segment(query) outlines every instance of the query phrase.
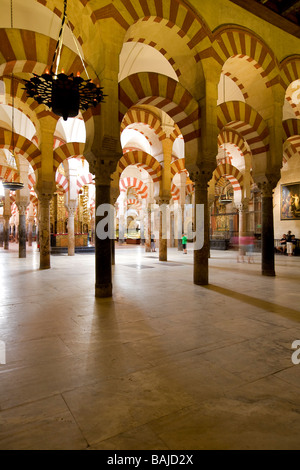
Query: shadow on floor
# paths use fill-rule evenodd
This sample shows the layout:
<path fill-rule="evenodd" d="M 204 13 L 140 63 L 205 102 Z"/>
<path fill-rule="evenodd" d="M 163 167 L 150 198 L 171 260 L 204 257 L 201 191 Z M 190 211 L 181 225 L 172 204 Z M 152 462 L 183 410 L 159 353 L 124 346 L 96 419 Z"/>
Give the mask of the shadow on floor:
<path fill-rule="evenodd" d="M 265 310 L 279 315 L 290 319 L 294 321 L 300 322 L 300 311 L 286 307 L 270 302 L 244 294 L 222 287 L 210 284 L 206 286 L 201 286 L 207 289 L 229 297 L 233 298 L 242 302 Z"/>

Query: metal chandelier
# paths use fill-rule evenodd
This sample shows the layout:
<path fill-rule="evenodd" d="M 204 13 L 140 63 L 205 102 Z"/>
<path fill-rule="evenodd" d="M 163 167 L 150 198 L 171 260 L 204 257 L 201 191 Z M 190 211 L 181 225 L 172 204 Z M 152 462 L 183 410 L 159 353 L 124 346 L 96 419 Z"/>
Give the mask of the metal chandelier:
<path fill-rule="evenodd" d="M 64 0 L 64 9 L 61 27 L 52 62 L 49 72 L 44 73 L 40 76 L 36 74 L 29 80 L 24 80 L 27 95 L 35 100 L 40 104 L 44 104 L 50 108 L 54 114 L 63 117 L 64 121 L 70 117 L 74 117 L 78 115 L 79 109 L 86 110 L 91 107 L 96 107 L 99 103 L 104 101 L 103 87 L 96 86 L 89 77 L 77 44 L 73 34 L 73 38 L 80 58 L 88 79 L 81 78 L 79 72 L 76 77 L 72 74 L 68 75 L 63 72 L 58 73 L 58 68 L 62 49 L 64 28 L 66 23 L 70 26 L 67 17 L 67 0 Z"/>

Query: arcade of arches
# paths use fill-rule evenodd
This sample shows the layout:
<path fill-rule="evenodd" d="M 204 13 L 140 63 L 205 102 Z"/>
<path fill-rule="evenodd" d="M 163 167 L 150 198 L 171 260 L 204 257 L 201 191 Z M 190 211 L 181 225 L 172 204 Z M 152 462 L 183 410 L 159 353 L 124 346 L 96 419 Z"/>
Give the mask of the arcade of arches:
<path fill-rule="evenodd" d="M 0 216 L 0 250 L 9 252 L 18 242 L 19 258 L 26 258 L 27 247 L 36 246 L 40 270 L 51 269 L 51 253 L 68 252 L 69 257 L 84 249 L 95 251 L 95 298 L 109 298 L 114 296 L 112 268 L 115 247 L 136 244 L 147 253 L 150 249 L 150 235 L 155 234 L 159 262 L 167 263 L 169 248 L 182 251 L 181 237 L 184 232 L 191 243 L 196 225 L 195 206 L 203 206 L 203 244 L 193 251 L 193 283 L 197 286 L 208 286 L 210 249 L 230 247 L 236 238 L 250 233 L 255 236 L 257 250 L 261 252 L 261 276 L 273 278 L 276 274 L 274 245 L 289 229 L 300 239 L 300 39 L 226 0 L 113 0 L 73 0 L 68 2 L 68 19 L 60 63 L 67 74 L 79 72 L 104 88 L 105 102 L 65 121 L 50 110 L 27 96 L 22 80 L 46 72 L 53 56 L 62 16 L 63 0 L 13 0 L 13 28 L 11 24 L 10 0 L 2 0 L 0 8 L 0 180 L 25 183 L 23 189 L 14 192 L 2 188 Z M 101 219 L 96 209 L 104 203 L 114 206 L 114 241 L 97 237 L 94 229 Z M 84 58 L 86 72 L 78 55 L 79 48 Z M 167 240 L 162 236 L 165 225 L 169 234 Z M 66 265 L 74 259 L 64 257 Z"/>
<path fill-rule="evenodd" d="M 108 102 L 65 121 L 26 95 L 21 80 L 46 70 L 54 47 L 55 26 L 50 30 L 51 21 L 59 24 L 63 2 L 29 1 L 24 12 L 18 0 L 14 2 L 14 29 L 8 27 L 9 0 L 2 2 L 3 17 L 1 39 L 1 178 L 10 181 L 23 181 L 24 189 L 16 193 L 2 190 L 1 245 L 8 250 L 9 238 L 20 239 L 20 257 L 26 256 L 25 237 L 17 235 L 26 231 L 29 242 L 38 235 L 41 269 L 50 268 L 51 239 L 58 246 L 68 246 L 70 255 L 74 254 L 76 245 L 85 245 L 93 240 L 96 245 L 96 297 L 112 296 L 111 264 L 114 256 L 108 253 L 107 241 L 95 238 L 95 208 L 102 204 L 114 204 L 116 209 L 115 222 L 116 236 L 121 243 L 126 235 L 138 235 L 148 250 L 151 231 L 157 230 L 160 261 L 167 261 L 167 245 L 180 245 L 183 230 L 191 239 L 194 226 L 192 207 L 204 204 L 204 244 L 194 255 L 194 283 L 200 285 L 208 284 L 209 244 L 218 240 L 225 244 L 239 235 L 253 232 L 262 248 L 262 275 L 275 276 L 274 243 L 286 230 L 285 216 L 290 220 L 289 229 L 299 237 L 299 190 L 297 186 L 286 186 L 290 202 L 284 214 L 280 191 L 283 183 L 296 183 L 299 172 L 300 61 L 298 39 L 269 25 L 233 5 L 229 5 L 219 26 L 207 5 L 200 13 L 192 3 L 130 2 L 125 5 L 93 8 L 88 1 L 69 4 L 67 13 L 74 35 L 81 47 L 90 76 L 104 87 Z M 72 38 L 72 33 L 67 31 L 61 62 L 67 73 L 83 72 Z M 159 223 L 169 226 L 169 243 L 160 236 Z M 32 11 L 42 13 L 39 25 L 27 20 Z M 154 219 L 161 204 L 170 209 Z M 12 103 L 16 109 L 12 134 Z M 226 22 L 226 13 L 231 19 L 234 11 L 235 22 Z M 85 30 L 78 16 L 84 16 Z M 146 217 L 151 207 L 153 216 Z M 253 28 L 248 27 L 250 17 Z"/>

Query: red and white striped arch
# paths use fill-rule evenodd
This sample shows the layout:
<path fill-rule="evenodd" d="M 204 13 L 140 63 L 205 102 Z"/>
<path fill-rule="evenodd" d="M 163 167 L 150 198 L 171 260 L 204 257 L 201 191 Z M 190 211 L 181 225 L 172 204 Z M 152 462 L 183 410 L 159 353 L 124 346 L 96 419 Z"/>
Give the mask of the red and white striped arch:
<path fill-rule="evenodd" d="M 180 188 L 178 188 L 176 184 L 172 183 L 171 188 L 171 194 L 174 201 L 179 201 L 180 199 Z"/>
<path fill-rule="evenodd" d="M 287 139 L 284 145 L 283 152 L 283 165 L 285 165 L 289 160 L 291 158 L 295 155 L 300 155 L 300 135 L 298 136 L 294 136 Z"/>
<path fill-rule="evenodd" d="M 237 132 L 248 144 L 254 157 L 259 157 L 264 156 L 269 149 L 269 131 L 266 123 L 260 115 L 255 110 L 245 103 L 236 101 L 232 102 L 226 102 L 218 106 L 217 115 L 218 126 L 221 132 L 225 127 Z"/>
<path fill-rule="evenodd" d="M 174 160 L 173 161 L 171 164 L 171 172 L 172 176 L 173 176 L 178 173 L 185 172 L 187 175 L 188 176 L 189 174 L 185 167 L 185 158 L 178 158 Z"/>
<path fill-rule="evenodd" d="M 55 179 L 57 186 L 61 188 L 64 193 L 67 193 L 69 190 L 69 183 L 67 179 L 64 175 L 57 171 L 56 173 L 56 177 Z"/>
<path fill-rule="evenodd" d="M 5 181 L 13 182 L 18 180 L 19 176 L 18 172 L 13 168 L 4 165 L 0 165 L 0 179 L 7 180 Z"/>
<path fill-rule="evenodd" d="M 185 192 L 186 196 L 190 195 L 190 194 L 194 193 L 194 183 L 190 183 L 186 185 Z"/>
<path fill-rule="evenodd" d="M 130 188 L 134 188 L 136 191 L 137 195 L 141 197 L 141 199 L 146 199 L 148 196 L 148 186 L 141 180 L 135 177 L 127 177 L 125 178 L 121 178 L 119 184 L 120 193 L 121 192 L 125 192 Z"/>
<path fill-rule="evenodd" d="M 230 182 L 232 186 L 235 193 L 235 201 L 240 200 L 242 196 L 243 180 L 243 176 L 241 172 L 236 168 L 231 165 L 227 164 L 218 165 L 213 174 L 214 179 L 216 184 L 220 181 L 220 179 L 224 178 Z"/>
<path fill-rule="evenodd" d="M 88 175 L 83 175 L 78 177 L 77 180 L 77 192 L 79 192 L 82 187 L 91 184 L 95 184 L 93 177 L 94 176 L 90 173 L 86 174 Z"/>
<path fill-rule="evenodd" d="M 142 205 L 139 200 L 135 199 L 127 199 L 126 204 L 127 204 L 127 208 L 129 211 L 132 207 L 133 208 L 137 210 L 141 210 L 142 206 Z"/>
<path fill-rule="evenodd" d="M 152 156 L 144 152 L 139 150 L 140 151 L 129 152 L 124 154 L 119 161 L 117 167 L 117 171 L 120 176 L 126 167 L 132 165 L 143 168 L 148 172 L 152 179 L 154 183 L 161 181 L 162 172 L 162 168 L 159 162 Z"/>

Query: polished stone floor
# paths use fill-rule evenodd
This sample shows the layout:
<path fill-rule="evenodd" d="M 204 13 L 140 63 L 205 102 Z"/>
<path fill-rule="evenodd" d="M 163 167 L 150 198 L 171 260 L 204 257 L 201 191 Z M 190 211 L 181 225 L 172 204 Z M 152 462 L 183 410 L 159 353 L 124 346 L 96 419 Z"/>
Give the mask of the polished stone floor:
<path fill-rule="evenodd" d="M 261 277 L 260 255 L 256 254 L 253 264 L 237 263 L 235 252 L 211 251 L 209 286 L 199 287 L 192 284 L 192 250 L 187 255 L 169 248 L 169 262 L 159 264 L 158 253 L 145 254 L 141 246 L 116 247 L 116 264 L 113 269 L 114 287 L 113 299 L 94 299 L 94 255 L 51 256 L 52 270 L 38 271 L 39 255 L 35 247 L 28 249 L 27 259 L 18 259 L 17 246 L 12 244 L 9 253 L 0 248 L 0 340 L 5 348 L 5 364 L 0 365 L 0 449 L 106 449 L 110 450 L 282 449 L 300 449 L 300 365 L 294 365 L 291 359 L 293 342 L 300 339 L 300 257 L 276 256 L 276 278 Z"/>

